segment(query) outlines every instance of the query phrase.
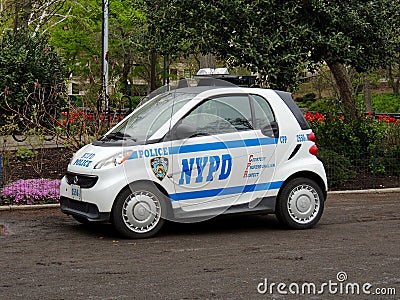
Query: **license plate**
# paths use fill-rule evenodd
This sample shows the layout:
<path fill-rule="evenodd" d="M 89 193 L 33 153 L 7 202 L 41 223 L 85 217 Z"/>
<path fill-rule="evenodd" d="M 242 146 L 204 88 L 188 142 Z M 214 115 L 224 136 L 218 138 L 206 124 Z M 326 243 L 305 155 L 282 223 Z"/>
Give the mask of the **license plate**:
<path fill-rule="evenodd" d="M 71 195 L 72 199 L 81 201 L 82 200 L 81 197 L 81 187 L 78 185 L 73 185 L 72 183 L 71 188 Z"/>

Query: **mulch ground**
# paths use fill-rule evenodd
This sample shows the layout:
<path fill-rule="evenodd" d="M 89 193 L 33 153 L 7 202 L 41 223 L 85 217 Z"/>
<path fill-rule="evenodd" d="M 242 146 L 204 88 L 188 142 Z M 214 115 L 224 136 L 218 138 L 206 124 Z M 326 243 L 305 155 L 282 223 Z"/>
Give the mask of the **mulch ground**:
<path fill-rule="evenodd" d="M 374 176 L 370 172 L 365 172 L 365 174 L 358 174 L 355 179 L 344 183 L 339 186 L 330 186 L 329 189 L 332 190 L 358 190 L 371 189 L 394 188 L 400 188 L 400 177 L 396 176 Z"/>
<path fill-rule="evenodd" d="M 52 179 L 61 179 L 64 175 L 67 169 L 67 166 L 72 156 L 72 152 L 70 150 L 63 148 L 55 148 L 51 149 L 38 149 L 35 157 L 31 159 L 18 159 L 16 155 L 16 151 L 13 151 L 2 153 L 3 157 L 3 184 L 9 183 L 21 179 L 35 179 L 39 178 Z"/>

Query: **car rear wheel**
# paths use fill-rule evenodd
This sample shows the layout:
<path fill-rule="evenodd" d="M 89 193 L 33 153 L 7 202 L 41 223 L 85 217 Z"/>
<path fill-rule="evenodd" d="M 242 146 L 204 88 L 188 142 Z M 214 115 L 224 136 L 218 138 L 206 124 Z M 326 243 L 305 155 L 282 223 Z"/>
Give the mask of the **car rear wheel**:
<path fill-rule="evenodd" d="M 149 183 L 139 183 L 130 185 L 130 187 L 123 190 L 117 198 L 112 213 L 112 221 L 117 231 L 126 238 L 146 238 L 154 236 L 161 228 L 164 223 L 164 218 L 166 211 L 166 197 L 153 185 Z"/>
<path fill-rule="evenodd" d="M 293 229 L 307 229 L 316 225 L 320 219 L 324 208 L 324 195 L 319 185 L 314 181 L 308 178 L 295 178 L 286 183 L 282 188 L 277 200 L 276 209 L 276 215 L 279 221 L 287 227 Z"/>

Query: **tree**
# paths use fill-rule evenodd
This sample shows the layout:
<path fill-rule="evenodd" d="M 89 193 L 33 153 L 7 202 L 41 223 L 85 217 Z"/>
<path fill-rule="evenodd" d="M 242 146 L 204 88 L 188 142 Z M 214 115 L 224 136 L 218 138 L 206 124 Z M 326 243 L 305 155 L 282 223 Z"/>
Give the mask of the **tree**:
<path fill-rule="evenodd" d="M 136 77 L 140 77 L 150 82 L 150 53 L 149 48 L 151 44 L 147 21 L 142 11 L 141 1 L 113 0 L 109 2 L 109 62 L 112 82 L 117 83 L 117 87 L 123 93 L 128 92 L 128 81 L 132 82 L 134 72 Z M 50 42 L 57 48 L 66 61 L 71 74 L 82 77 L 82 83 L 88 79 L 93 83 L 101 81 L 100 65 L 101 47 L 101 36 L 102 8 L 98 0 L 81 0 L 71 10 L 67 19 L 50 30 L 51 36 Z M 67 0 L 64 10 L 68 9 L 71 0 Z M 62 10 L 60 13 L 65 14 Z"/>
<path fill-rule="evenodd" d="M 334 77 L 338 87 L 345 115 L 351 119 L 356 119 L 357 111 L 354 98 L 354 93 L 346 65 L 352 67 L 359 71 L 366 71 L 374 67 L 387 66 L 395 54 L 399 52 L 399 41 L 398 32 L 400 15 L 398 9 L 400 1 L 376 0 L 378 1 L 306 1 L 300 12 L 305 16 L 304 20 L 311 34 L 310 39 L 310 61 L 315 64 L 326 62 Z"/>
<path fill-rule="evenodd" d="M 132 70 L 136 67 L 149 65 L 147 51 L 143 49 L 147 32 L 146 27 L 146 21 L 142 12 L 141 8 L 136 1 L 125 0 L 110 1 L 110 8 L 111 12 L 110 21 L 110 43 L 111 59 L 114 60 L 113 68 L 115 69 L 116 73 L 120 74 L 121 90 L 125 95 L 129 90 L 129 86 L 128 82 L 133 82 Z M 141 73 L 141 77 L 149 81 L 149 77 Z M 147 73 L 151 72 L 143 72 Z"/>
<path fill-rule="evenodd" d="M 68 13 L 62 15 L 60 12 L 67 0 L 17 0 L 5 1 L 1 0 L 1 5 L 0 14 L 2 18 L 3 26 L 8 27 L 12 24 L 14 33 L 21 29 L 25 29 L 29 28 L 32 30 L 32 34 L 35 35 L 39 32 L 45 32 L 50 28 L 63 21 L 68 17 Z M 69 12 L 72 8 L 72 5 L 69 6 Z"/>
<path fill-rule="evenodd" d="M 298 73 L 306 69 L 315 70 L 323 63 L 327 64 L 331 70 L 337 83 L 345 115 L 350 119 L 355 119 L 357 114 L 353 92 L 347 68 L 352 67 L 358 70 L 366 70 L 371 67 L 386 65 L 389 60 L 399 52 L 399 0 L 348 1 L 336 0 L 331 1 L 313 0 L 279 1 L 266 0 L 202 1 L 173 0 L 163 4 L 156 12 L 158 30 L 162 39 L 159 40 L 159 51 L 168 53 L 189 52 L 213 53 L 225 59 L 233 65 L 245 66 L 251 70 L 260 74 L 270 87 L 287 89 L 296 86 Z"/>
<path fill-rule="evenodd" d="M 60 12 L 63 15 L 68 13 L 70 15 L 63 22 L 57 24 L 49 30 L 50 38 L 50 42 L 58 51 L 65 61 L 70 73 L 76 76 L 80 76 L 89 77 L 90 72 L 88 66 L 89 61 L 100 64 L 101 50 L 101 25 L 102 11 L 101 2 L 93 0 L 84 0 L 77 2 L 69 0 Z M 68 11 L 71 4 L 73 6 L 72 10 Z"/>

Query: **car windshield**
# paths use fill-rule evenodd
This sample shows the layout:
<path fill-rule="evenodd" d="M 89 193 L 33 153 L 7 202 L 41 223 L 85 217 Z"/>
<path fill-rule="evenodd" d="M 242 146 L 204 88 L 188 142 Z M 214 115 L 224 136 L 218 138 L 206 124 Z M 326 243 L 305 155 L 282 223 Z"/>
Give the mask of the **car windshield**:
<path fill-rule="evenodd" d="M 135 110 L 132 115 L 131 115 L 113 130 L 98 140 L 104 142 L 110 141 L 112 142 L 124 140 L 127 141 L 139 142 L 148 140 L 155 132 L 171 118 L 172 114 L 179 110 L 185 104 L 197 94 L 185 93 L 180 93 L 175 91 L 171 91 L 154 97 L 142 106 Z"/>
<path fill-rule="evenodd" d="M 225 80 L 216 79 L 205 76 L 199 76 L 191 80 L 181 79 L 174 84 L 162 86 L 147 96 L 142 100 L 143 105 L 136 109 L 133 113 L 110 132 L 99 139 L 94 143 L 104 144 L 105 142 L 114 144 L 122 141 L 131 143 L 144 142 L 150 139 L 152 135 L 164 125 L 171 117 L 176 112 L 197 95 L 203 91 L 220 87 L 235 87 L 235 85 Z"/>

